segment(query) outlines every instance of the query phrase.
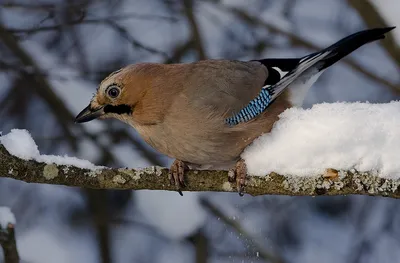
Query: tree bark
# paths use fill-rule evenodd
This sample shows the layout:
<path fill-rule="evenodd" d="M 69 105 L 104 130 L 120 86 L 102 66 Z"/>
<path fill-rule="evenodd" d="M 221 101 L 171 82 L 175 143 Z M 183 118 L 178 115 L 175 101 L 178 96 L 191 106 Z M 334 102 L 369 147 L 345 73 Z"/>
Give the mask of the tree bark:
<path fill-rule="evenodd" d="M 26 161 L 9 154 L 5 147 L 0 144 L 0 177 L 6 177 L 30 183 L 38 183 L 62 185 L 98 189 L 126 189 L 137 190 L 146 189 L 175 191 L 174 186 L 169 183 L 168 168 L 152 167 L 137 169 L 116 168 L 118 169 L 104 168 L 96 170 L 83 169 L 72 166 L 41 163 L 32 160 Z M 400 198 L 400 179 L 387 179 L 378 177 L 372 172 L 360 172 L 355 170 L 345 171 L 336 171 L 318 176 L 305 176 L 307 177 L 281 175 L 274 173 L 261 177 L 248 175 L 247 180 L 246 193 L 254 196 L 267 194 L 276 195 L 306 196 L 329 195 L 349 195 L 354 194 L 361 195 L 382 196 L 396 198 Z M 236 186 L 228 181 L 228 171 L 206 170 L 196 171 L 192 170 L 186 173 L 186 179 L 187 185 L 184 191 L 205 191 L 236 192 Z"/>

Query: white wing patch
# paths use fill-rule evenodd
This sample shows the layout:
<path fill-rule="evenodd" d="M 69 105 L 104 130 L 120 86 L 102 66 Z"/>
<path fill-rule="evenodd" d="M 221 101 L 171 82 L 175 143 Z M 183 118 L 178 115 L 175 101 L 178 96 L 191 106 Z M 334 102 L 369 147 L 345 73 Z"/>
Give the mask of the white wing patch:
<path fill-rule="evenodd" d="M 300 63 L 299 64 L 296 68 L 285 75 L 279 82 L 274 85 L 272 85 L 273 87 L 273 93 L 272 100 L 273 100 L 281 94 L 286 88 L 290 87 L 292 83 L 311 67 L 326 57 L 331 54 L 331 51 L 324 51 L 326 52 L 318 53 L 311 57 L 307 57 Z M 309 77 L 306 79 L 311 79 L 312 75 L 311 77 L 309 74 L 305 74 L 307 75 L 303 77 Z M 315 74 L 319 72 L 315 72 L 314 74 Z M 316 78 L 314 81 L 315 82 Z"/>
<path fill-rule="evenodd" d="M 276 67 L 271 67 L 280 74 L 281 78 L 275 85 L 267 85 L 263 87 L 257 97 L 252 100 L 243 108 L 235 114 L 225 119 L 226 124 L 233 126 L 243 122 L 246 122 L 253 119 L 263 112 L 273 101 L 277 97 L 287 88 L 289 88 L 289 100 L 293 106 L 301 106 L 308 90 L 321 74 L 323 70 L 319 71 L 321 67 L 318 67 L 317 63 L 329 55 L 332 51 L 324 51 L 314 55 L 304 60 L 303 63 L 299 63 L 296 68 L 288 72 L 285 72 Z"/>
<path fill-rule="evenodd" d="M 273 69 L 277 71 L 280 75 L 280 79 L 281 79 L 290 71 L 282 71 L 280 68 L 276 67 L 270 67 Z"/>

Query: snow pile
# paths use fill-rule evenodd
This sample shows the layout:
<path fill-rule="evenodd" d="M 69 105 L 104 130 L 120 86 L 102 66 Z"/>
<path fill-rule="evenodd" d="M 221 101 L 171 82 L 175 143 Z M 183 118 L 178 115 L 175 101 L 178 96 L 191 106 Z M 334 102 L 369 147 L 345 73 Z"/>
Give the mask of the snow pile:
<path fill-rule="evenodd" d="M 254 141 L 244 152 L 242 156 L 246 162 L 249 174 L 262 176 L 272 172 L 287 175 L 311 176 L 323 173 L 326 168 L 331 168 L 348 170 L 353 168 L 359 171 L 377 171 L 381 177 L 390 178 L 400 178 L 400 101 L 394 101 L 386 104 L 356 103 L 349 103 L 317 104 L 310 109 L 292 108 L 287 110 L 280 115 L 280 119 L 270 133 L 263 135 Z"/>
<path fill-rule="evenodd" d="M 34 160 L 38 162 L 43 162 L 49 164 L 65 165 L 69 165 L 85 169 L 89 169 L 93 170 L 103 168 L 95 165 L 86 160 L 82 160 L 74 157 L 65 156 L 47 155 L 41 155 L 35 142 L 27 130 L 12 129 L 10 133 L 0 137 L 0 144 L 2 144 L 10 154 L 20 158 L 24 160 Z"/>
<path fill-rule="evenodd" d="M 8 224 L 12 224 L 14 225 L 16 224 L 16 220 L 14 215 L 9 207 L 1 207 L 0 205 L 0 228 L 4 230 L 5 229 L 6 229 Z"/>
<path fill-rule="evenodd" d="M 135 193 L 135 198 L 136 206 L 143 216 L 145 220 L 154 226 L 164 235 L 172 239 L 181 239 L 186 237 L 195 232 L 198 228 L 202 226 L 206 218 L 206 213 L 199 202 L 199 193 L 191 192 L 185 192 L 182 198 L 177 192 L 157 191 L 142 190 Z"/>
<path fill-rule="evenodd" d="M 41 156 L 37 146 L 35 142 L 31 136 L 28 131 L 24 130 L 14 129 L 8 134 L 0 137 L 0 142 L 7 150 L 11 154 L 22 159 L 27 160 L 31 160 L 36 158 L 34 157 Z"/>

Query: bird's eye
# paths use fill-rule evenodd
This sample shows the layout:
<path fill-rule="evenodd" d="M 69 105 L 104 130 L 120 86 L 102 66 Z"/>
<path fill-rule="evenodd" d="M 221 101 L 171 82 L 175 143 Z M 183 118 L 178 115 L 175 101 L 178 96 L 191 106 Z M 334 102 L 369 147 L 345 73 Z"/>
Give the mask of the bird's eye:
<path fill-rule="evenodd" d="M 109 97 L 114 98 L 118 97 L 120 93 L 120 89 L 116 86 L 111 86 L 106 90 L 108 91 L 106 91 Z"/>

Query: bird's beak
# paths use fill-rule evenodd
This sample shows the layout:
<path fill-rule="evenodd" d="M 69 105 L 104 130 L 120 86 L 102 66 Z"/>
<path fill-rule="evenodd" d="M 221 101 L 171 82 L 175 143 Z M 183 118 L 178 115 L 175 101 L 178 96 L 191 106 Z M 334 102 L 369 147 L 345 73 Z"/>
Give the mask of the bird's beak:
<path fill-rule="evenodd" d="M 100 107 L 96 109 L 91 108 L 90 104 L 85 108 L 77 115 L 75 119 L 75 123 L 79 123 L 88 122 L 101 116 L 105 114 L 104 109 L 104 107 Z"/>

